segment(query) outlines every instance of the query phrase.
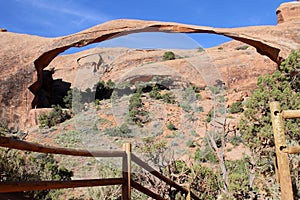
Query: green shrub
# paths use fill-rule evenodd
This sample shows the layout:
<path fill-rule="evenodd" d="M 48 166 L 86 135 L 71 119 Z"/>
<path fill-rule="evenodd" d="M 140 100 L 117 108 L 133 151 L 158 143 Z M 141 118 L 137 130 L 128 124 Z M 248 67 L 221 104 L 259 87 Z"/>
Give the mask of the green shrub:
<path fill-rule="evenodd" d="M 214 110 L 210 110 L 207 116 L 206 121 L 208 123 L 210 123 L 212 121 L 213 111 Z"/>
<path fill-rule="evenodd" d="M 241 101 L 236 102 L 232 103 L 229 107 L 229 112 L 232 114 L 243 112 L 243 105 Z"/>
<path fill-rule="evenodd" d="M 202 97 L 201 94 L 197 93 L 196 95 L 196 99 L 200 101 L 201 99 L 202 101 Z"/>
<path fill-rule="evenodd" d="M 63 98 L 63 102 L 64 102 L 66 108 L 73 109 L 71 110 L 75 113 L 79 113 L 78 112 L 82 111 L 83 107 L 83 102 L 82 93 L 78 88 L 74 87 L 74 88 L 68 91 L 66 96 Z"/>
<path fill-rule="evenodd" d="M 143 106 L 141 98 L 141 94 L 139 93 L 135 93 L 130 97 L 129 104 L 129 110 L 137 109 L 142 107 Z"/>
<path fill-rule="evenodd" d="M 4 136 L 9 132 L 8 123 L 1 119 L 0 120 L 0 136 Z"/>
<path fill-rule="evenodd" d="M 65 131 L 60 134 L 57 134 L 55 138 L 55 142 L 61 146 L 71 148 L 78 148 L 78 144 L 80 144 L 82 140 L 83 135 L 80 134 L 80 132 L 73 130 L 67 130 L 69 131 Z"/>
<path fill-rule="evenodd" d="M 49 128 L 65 121 L 71 118 L 70 114 L 66 111 L 63 111 L 61 106 L 59 105 L 52 105 L 52 110 L 48 115 L 44 113 L 41 114 L 38 119 L 40 128 L 44 128 L 48 127 Z"/>
<path fill-rule="evenodd" d="M 240 136 L 233 136 L 229 138 L 229 141 L 232 145 L 237 146 L 244 141 L 242 139 Z"/>
<path fill-rule="evenodd" d="M 204 110 L 205 109 L 201 106 L 198 106 L 196 109 L 197 112 L 203 112 Z"/>
<path fill-rule="evenodd" d="M 242 46 L 236 47 L 235 50 L 245 50 L 249 48 L 249 46 L 248 45 L 244 45 Z"/>
<path fill-rule="evenodd" d="M 163 54 L 163 59 L 164 61 L 169 60 L 174 60 L 175 59 L 175 55 L 172 51 L 168 51 Z"/>
<path fill-rule="evenodd" d="M 137 124 L 142 127 L 143 125 L 143 123 L 147 122 L 149 113 L 143 109 L 143 105 L 142 101 L 141 96 L 142 89 L 138 89 L 138 92 L 133 94 L 130 98 L 129 103 L 129 116 L 132 121 L 136 124 Z"/>
<path fill-rule="evenodd" d="M 60 167 L 58 162 L 54 159 L 53 155 L 47 154 L 30 153 L 28 152 L 24 153 L 16 150 L 11 149 L 7 150 L 0 148 L 0 172 L 1 170 L 0 178 L 0 182 L 11 181 L 29 181 L 52 180 L 57 180 L 61 181 L 66 180 L 70 180 L 73 175 L 73 172 L 68 170 L 64 167 Z M 48 197 L 53 195 L 55 192 L 55 190 L 43 190 L 41 191 L 24 192 L 24 195 L 31 199 L 49 199 Z"/>
<path fill-rule="evenodd" d="M 149 93 L 149 94 L 152 99 L 156 99 L 157 100 L 162 99 L 162 97 L 160 93 L 161 90 L 160 89 L 156 84 Z"/>
<path fill-rule="evenodd" d="M 163 100 L 165 103 L 174 104 L 176 103 L 174 94 L 172 93 L 174 92 L 167 92 L 165 93 L 161 96 Z"/>
<path fill-rule="evenodd" d="M 193 140 L 191 139 L 189 139 L 186 143 L 186 144 L 189 148 L 193 148 L 196 147 L 196 146 Z"/>
<path fill-rule="evenodd" d="M 282 62 L 277 71 L 272 74 L 266 74 L 258 78 L 257 83 L 257 89 L 255 89 L 245 105 L 245 109 L 240 119 L 239 125 L 239 129 L 244 142 L 251 150 L 253 160 L 257 160 L 253 165 L 253 169 L 257 169 L 255 172 L 260 180 L 255 181 L 255 185 L 260 188 L 260 191 L 266 194 L 264 199 L 272 199 L 276 198 L 272 190 L 278 186 L 274 172 L 274 167 L 270 163 L 274 162 L 275 145 L 271 117 L 270 106 L 270 102 L 275 101 L 281 102 L 280 103 L 282 110 L 295 110 L 300 109 L 299 74 L 300 66 L 300 51 L 292 51 L 292 53 Z M 289 143 L 293 142 L 298 143 L 300 136 L 300 119 L 290 119 L 285 121 L 285 133 L 286 141 Z M 291 164 L 291 176 L 299 176 L 300 171 L 299 166 Z M 290 163 L 299 163 L 299 156 L 296 160 L 290 157 Z M 299 181 L 294 181 L 295 188 L 300 188 L 300 184 Z M 268 153 L 265 149 L 269 149 Z M 268 182 L 262 181 L 264 180 L 268 180 Z"/>
<path fill-rule="evenodd" d="M 202 149 L 197 149 L 194 156 L 195 161 L 206 163 L 205 162 L 217 163 L 218 161 L 218 159 L 211 149 L 208 147 L 205 148 L 201 150 Z"/>
<path fill-rule="evenodd" d="M 105 199 L 114 200 L 121 199 L 122 193 L 122 185 L 109 185 L 111 186 L 92 187 L 88 189 L 88 193 L 89 197 L 83 199 Z M 111 165 L 113 164 L 101 164 L 99 167 L 99 177 L 105 178 L 109 177 L 110 178 L 117 178 L 121 176 L 122 176 L 122 171 L 116 166 Z"/>
<path fill-rule="evenodd" d="M 180 106 L 184 111 L 188 112 L 192 111 L 192 107 L 189 102 L 183 101 L 185 102 L 180 102 Z"/>
<path fill-rule="evenodd" d="M 205 51 L 204 48 L 200 47 L 198 47 L 198 52 L 202 52 Z"/>
<path fill-rule="evenodd" d="M 172 131 L 177 130 L 177 129 L 174 124 L 170 122 L 171 123 L 166 124 L 166 127 L 170 130 Z"/>
<path fill-rule="evenodd" d="M 98 82 L 98 83 L 94 85 L 95 95 L 95 99 L 99 99 L 101 102 L 101 100 L 110 99 L 112 95 L 114 90 L 116 87 L 115 83 L 110 79 L 107 82 L 103 81 L 104 80 Z"/>
<path fill-rule="evenodd" d="M 113 137 L 131 138 L 134 136 L 131 135 L 132 131 L 127 125 L 128 124 L 123 124 L 119 127 L 106 128 L 104 132 L 105 132 L 105 134 L 110 136 Z"/>
<path fill-rule="evenodd" d="M 249 160 L 248 158 L 244 158 L 240 160 L 230 161 L 226 161 L 226 167 L 229 173 L 228 174 L 228 189 L 233 195 L 234 199 L 248 199 L 249 197 L 249 166 Z"/>

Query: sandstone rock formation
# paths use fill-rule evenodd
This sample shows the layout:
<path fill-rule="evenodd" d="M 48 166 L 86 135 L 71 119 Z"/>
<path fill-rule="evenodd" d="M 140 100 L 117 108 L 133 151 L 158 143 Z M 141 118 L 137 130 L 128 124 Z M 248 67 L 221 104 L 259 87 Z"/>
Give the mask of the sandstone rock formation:
<path fill-rule="evenodd" d="M 278 20 L 278 24 L 284 23 L 286 22 L 295 21 L 299 20 L 300 6 L 299 7 L 300 2 L 298 0 L 297 2 L 293 2 L 285 3 L 281 4 L 279 8 L 276 11 L 277 16 Z"/>
<path fill-rule="evenodd" d="M 81 47 L 89 44 L 96 43 L 109 39 L 137 32 L 170 32 L 193 33 L 206 33 L 223 35 L 248 44 L 256 48 L 257 53 L 268 56 L 274 62 L 279 63 L 287 56 L 292 49 L 299 49 L 300 39 L 299 35 L 300 19 L 299 12 L 293 12 L 300 9 L 300 2 L 282 4 L 277 12 L 280 23 L 276 26 L 259 26 L 236 28 L 216 28 L 167 22 L 146 21 L 136 20 L 116 20 L 107 22 L 93 27 L 75 34 L 56 38 L 45 38 L 37 36 L 0 31 L 0 68 L 1 72 L 0 77 L 0 100 L 1 104 L 0 117 L 6 119 L 10 122 L 16 122 L 18 127 L 26 127 L 26 117 L 30 109 L 36 105 L 32 104 L 35 95 L 40 92 L 43 85 L 43 75 L 42 70 L 47 67 L 52 60 L 58 55 L 71 47 Z"/>

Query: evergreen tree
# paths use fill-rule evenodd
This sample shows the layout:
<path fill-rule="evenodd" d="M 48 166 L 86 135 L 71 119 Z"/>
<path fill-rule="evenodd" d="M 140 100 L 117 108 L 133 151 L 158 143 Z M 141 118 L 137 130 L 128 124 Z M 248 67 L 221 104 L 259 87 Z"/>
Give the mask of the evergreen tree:
<path fill-rule="evenodd" d="M 290 55 L 279 67 L 277 71 L 270 75 L 264 75 L 259 78 L 257 84 L 258 88 L 254 92 L 251 97 L 246 103 L 246 107 L 241 118 L 239 128 L 245 142 L 251 150 L 252 154 L 251 164 L 256 172 L 256 177 L 254 183 L 260 191 L 265 191 L 270 197 L 276 195 L 276 190 L 278 194 L 278 187 L 274 187 L 275 183 L 275 176 L 274 163 L 275 149 L 269 103 L 273 101 L 279 101 L 283 110 L 294 109 L 292 110 L 300 109 L 299 74 L 300 76 L 300 53 L 293 50 Z M 288 142 L 292 143 L 300 140 L 300 119 L 294 119 L 292 120 L 285 120 L 285 134 Z M 291 165 L 291 172 L 294 180 L 298 179 L 299 170 L 299 156 L 291 157 L 290 161 L 298 164 L 294 165 Z M 299 180 L 294 183 L 299 185 Z"/>

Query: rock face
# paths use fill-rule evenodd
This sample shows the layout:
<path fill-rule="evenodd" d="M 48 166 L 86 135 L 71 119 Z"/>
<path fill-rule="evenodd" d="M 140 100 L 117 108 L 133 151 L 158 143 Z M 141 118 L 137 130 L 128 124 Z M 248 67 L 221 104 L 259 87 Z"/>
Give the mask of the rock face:
<path fill-rule="evenodd" d="M 93 27 L 75 34 L 56 38 L 46 38 L 35 36 L 0 31 L 0 68 L 1 72 L 0 77 L 0 99 L 1 105 L 0 116 L 10 122 L 15 122 L 18 127 L 25 128 L 27 116 L 31 108 L 37 105 L 34 100 L 34 97 L 40 95 L 42 89 L 45 84 L 43 69 L 47 67 L 55 57 L 66 50 L 71 47 L 81 47 L 89 44 L 96 43 L 109 39 L 137 32 L 170 32 L 193 33 L 206 33 L 223 35 L 245 43 L 254 47 L 258 53 L 265 55 L 278 64 L 287 56 L 292 49 L 299 49 L 300 39 L 298 30 L 300 26 L 299 10 L 300 6 L 299 2 L 295 3 L 287 3 L 282 5 L 277 13 L 280 19 L 280 24 L 276 26 L 262 26 L 235 28 L 216 28 L 167 22 L 146 21 L 136 20 L 116 20 L 107 22 Z M 96 55 L 93 59 L 95 69 L 101 65 L 101 60 L 97 60 Z M 83 62 L 78 59 L 78 63 Z"/>
<path fill-rule="evenodd" d="M 221 78 L 229 87 L 245 91 L 251 89 L 255 86 L 257 77 L 262 74 L 271 73 L 276 69 L 277 64 L 267 57 L 257 53 L 253 47 L 249 47 L 243 50 L 237 50 L 246 45 L 242 42 L 232 41 L 216 47 L 207 49 L 201 53 L 196 50 L 181 50 L 175 49 L 169 50 L 175 53 L 177 59 L 168 61 L 163 61 L 162 57 L 166 50 L 147 50 L 120 48 L 97 48 L 91 49 L 74 54 L 60 56 L 55 58 L 46 69 L 55 68 L 54 79 L 63 79 L 64 81 L 72 83 L 72 87 L 76 87 L 84 91 L 88 88 L 92 89 L 94 85 L 100 79 L 106 81 L 110 79 L 117 83 L 129 81 L 134 81 L 139 78 L 140 79 L 151 80 L 153 76 L 167 76 L 194 84 L 200 86 L 204 86 L 208 84 L 214 84 L 215 78 Z M 211 78 L 212 82 L 208 82 Z M 214 68 L 214 71 L 209 69 Z"/>
<path fill-rule="evenodd" d="M 296 1 L 298 2 L 294 2 L 284 3 L 280 5 L 280 6 L 276 11 L 277 16 L 278 20 L 278 24 L 284 23 L 286 22 L 295 21 L 299 20 L 300 14 L 300 1 Z"/>

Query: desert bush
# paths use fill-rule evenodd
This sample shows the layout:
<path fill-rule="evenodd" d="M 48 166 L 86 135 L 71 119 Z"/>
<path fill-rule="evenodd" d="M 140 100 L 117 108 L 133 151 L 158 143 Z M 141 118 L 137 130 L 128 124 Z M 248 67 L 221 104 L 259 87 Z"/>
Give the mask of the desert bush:
<path fill-rule="evenodd" d="M 143 105 L 141 97 L 142 88 L 138 89 L 137 93 L 135 93 L 130 97 L 129 104 L 129 116 L 132 121 L 136 124 L 142 127 L 144 125 L 142 124 L 147 122 L 149 117 L 149 113 L 143 109 Z"/>
<path fill-rule="evenodd" d="M 152 99 L 156 99 L 157 100 L 162 99 L 162 95 L 160 93 L 161 90 L 160 89 L 156 84 L 149 93 L 149 94 Z"/>
<path fill-rule="evenodd" d="M 16 150 L 10 149 L 6 149 L 0 148 L 0 182 L 11 181 L 27 181 L 50 180 L 70 180 L 73 175 L 73 172 L 66 169 L 66 168 L 59 166 L 59 163 L 54 159 L 53 155 L 32 153 L 27 152 L 25 153 Z M 48 199 L 49 196 L 53 196 L 56 190 L 47 191 L 49 190 L 42 190 L 44 191 L 25 192 L 24 196 L 31 199 Z"/>
<path fill-rule="evenodd" d="M 172 51 L 168 51 L 163 54 L 163 59 L 164 61 L 169 60 L 174 60 L 175 59 L 175 55 Z"/>
<path fill-rule="evenodd" d="M 214 110 L 210 110 L 207 115 L 206 122 L 209 123 L 212 121 L 213 111 Z"/>
<path fill-rule="evenodd" d="M 232 145 L 237 146 L 242 143 L 243 143 L 243 139 L 239 136 L 233 136 L 229 138 L 229 141 Z"/>
<path fill-rule="evenodd" d="M 198 52 L 202 52 L 205 51 L 204 48 L 200 47 L 198 47 Z"/>
<path fill-rule="evenodd" d="M 127 125 L 128 124 L 123 124 L 119 127 L 106 128 L 104 132 L 105 132 L 105 134 L 110 136 L 115 137 L 130 138 L 134 136 L 131 135 L 132 131 Z"/>
<path fill-rule="evenodd" d="M 180 102 L 180 106 L 184 111 L 188 112 L 192 111 L 192 107 L 189 102 L 187 102 L 183 101 L 185 102 Z"/>
<path fill-rule="evenodd" d="M 244 45 L 242 46 L 236 47 L 235 50 L 245 50 L 249 48 L 249 46 L 248 45 Z"/>
<path fill-rule="evenodd" d="M 75 113 L 79 113 L 78 112 L 82 111 L 83 107 L 83 100 L 82 93 L 78 88 L 74 87 L 74 88 L 69 90 L 67 93 L 67 95 L 63 98 L 63 102 L 64 102 L 66 108 L 73 109 L 71 110 Z"/>
<path fill-rule="evenodd" d="M 99 99 L 100 101 L 106 99 L 110 99 L 114 90 L 116 86 L 116 85 L 110 78 L 107 82 L 103 81 L 103 80 L 98 82 L 94 87 L 95 91 L 95 99 Z"/>
<path fill-rule="evenodd" d="M 52 105 L 53 110 L 47 115 L 48 114 L 43 113 L 40 115 L 38 119 L 40 128 L 44 128 L 49 127 L 47 128 L 54 126 L 67 120 L 71 118 L 70 114 L 66 111 L 63 111 L 61 106 L 59 105 Z"/>
<path fill-rule="evenodd" d="M 173 131 L 177 130 L 176 126 L 171 122 L 167 124 L 166 125 L 167 129 L 168 129 L 172 131 Z"/>
<path fill-rule="evenodd" d="M 196 109 L 197 112 L 203 112 L 204 110 L 205 109 L 201 106 L 198 106 Z"/>
<path fill-rule="evenodd" d="M 89 198 L 94 199 L 101 199 L 106 200 L 121 199 L 122 190 L 122 186 L 120 185 L 111 185 L 113 186 L 109 186 L 93 187 L 88 189 Z M 99 177 L 104 178 L 116 178 L 121 177 L 122 172 L 120 172 L 122 171 L 116 167 L 118 166 L 114 166 L 110 164 L 104 164 L 99 167 Z"/>
<path fill-rule="evenodd" d="M 4 136 L 5 135 L 9 132 L 8 123 L 5 121 L 1 119 L 0 120 L 0 136 Z"/>
<path fill-rule="evenodd" d="M 202 163 L 210 162 L 211 163 L 217 163 L 218 161 L 218 160 L 215 154 L 214 153 L 209 147 L 205 147 L 204 149 L 200 149 L 198 148 L 195 152 L 195 153 L 194 157 L 195 161 Z"/>
<path fill-rule="evenodd" d="M 189 184 L 193 192 L 201 199 L 215 199 L 221 192 L 220 186 L 221 180 L 220 172 L 209 167 L 199 164 L 188 164 L 184 161 L 180 160 L 173 160 L 169 155 L 168 149 L 165 141 L 158 141 L 153 137 L 144 138 L 142 144 L 137 146 L 140 152 L 146 159 L 150 163 L 154 164 L 154 166 L 158 167 L 160 172 L 165 176 L 179 184 Z M 134 180 L 146 186 L 151 190 L 161 195 L 165 199 L 173 199 L 177 200 L 182 199 L 186 199 L 186 196 L 180 192 L 176 190 L 172 190 L 163 182 L 153 177 L 152 175 L 145 171 L 136 169 L 132 177 Z"/>
<path fill-rule="evenodd" d="M 243 112 L 243 105 L 241 101 L 236 102 L 232 103 L 229 107 L 229 112 L 232 114 Z"/>
<path fill-rule="evenodd" d="M 186 142 L 186 146 L 190 148 L 192 148 L 196 147 L 196 146 L 193 140 L 191 139 L 190 139 Z"/>
<path fill-rule="evenodd" d="M 162 98 L 165 103 L 171 104 L 175 104 L 176 103 L 174 94 L 172 94 L 174 93 L 170 91 L 168 92 L 167 92 L 161 95 Z"/>

